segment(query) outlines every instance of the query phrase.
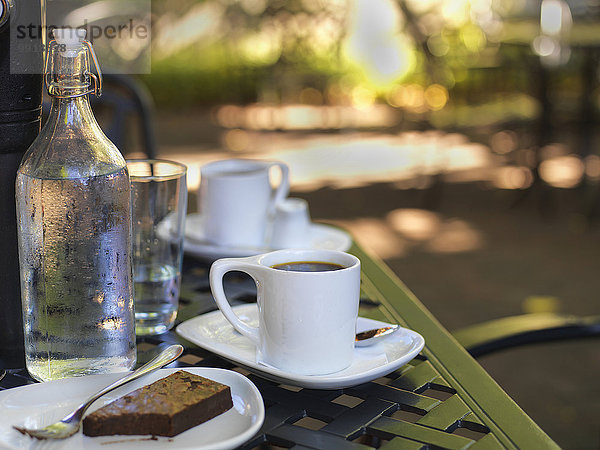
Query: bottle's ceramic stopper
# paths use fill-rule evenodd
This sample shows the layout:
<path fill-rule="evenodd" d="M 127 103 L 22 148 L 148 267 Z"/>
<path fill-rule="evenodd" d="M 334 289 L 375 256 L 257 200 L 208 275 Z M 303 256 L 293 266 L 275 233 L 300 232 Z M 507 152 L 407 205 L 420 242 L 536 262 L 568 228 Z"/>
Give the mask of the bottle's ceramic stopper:
<path fill-rule="evenodd" d="M 57 28 L 53 30 L 53 34 L 58 45 L 63 46 L 64 44 L 64 52 L 63 56 L 70 57 L 76 57 L 78 51 L 81 47 L 82 43 L 86 36 L 86 30 L 82 28 L 71 28 L 68 27 L 64 28 Z"/>

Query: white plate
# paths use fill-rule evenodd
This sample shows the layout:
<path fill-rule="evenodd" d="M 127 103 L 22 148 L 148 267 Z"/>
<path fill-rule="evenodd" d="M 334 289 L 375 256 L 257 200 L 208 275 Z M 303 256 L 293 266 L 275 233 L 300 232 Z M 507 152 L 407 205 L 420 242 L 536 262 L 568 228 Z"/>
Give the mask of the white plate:
<path fill-rule="evenodd" d="M 242 257 L 251 256 L 271 251 L 277 249 L 266 247 L 261 248 L 249 247 L 225 247 L 210 243 L 205 240 L 201 215 L 196 213 L 187 215 L 185 223 L 185 230 L 184 251 L 196 257 L 212 261 L 220 258 L 229 257 Z M 349 234 L 344 231 L 329 225 L 312 223 L 309 228 L 309 235 L 307 248 L 312 249 L 320 249 L 346 251 L 351 247 L 352 239 Z"/>
<path fill-rule="evenodd" d="M 75 408 L 93 393 L 113 382 L 124 374 L 98 375 L 72 378 L 14 388 L 0 392 L 0 448 L 21 449 L 151 449 L 228 449 L 237 447 L 253 437 L 263 424 L 265 414 L 263 400 L 256 386 L 239 373 L 223 369 L 190 367 L 178 369 L 162 369 L 130 383 L 102 397 L 90 408 L 90 412 L 101 407 L 117 398 L 166 376 L 178 370 L 182 370 L 214 380 L 230 386 L 234 405 L 230 410 L 202 424 L 192 428 L 172 438 L 158 436 L 155 441 L 148 436 L 132 436 L 120 435 L 96 437 L 86 437 L 81 431 L 67 439 L 58 441 L 39 441 L 20 434 L 11 427 L 15 425 L 33 428 L 42 427 L 59 420 Z"/>
<path fill-rule="evenodd" d="M 298 375 L 257 363 L 256 358 L 256 348 L 252 342 L 233 329 L 221 312 L 217 310 L 194 318 L 180 324 L 176 329 L 177 333 L 189 341 L 241 366 L 263 377 L 279 383 L 290 384 L 308 388 L 323 389 L 334 389 L 348 387 L 367 382 L 385 375 L 402 366 L 414 358 L 424 346 L 424 340 L 421 335 L 411 330 L 401 328 L 388 338 L 372 346 L 355 348 L 353 362 L 350 367 L 334 374 L 314 376 Z M 255 327 L 258 323 L 258 310 L 256 304 L 244 304 L 232 308 L 240 319 Z M 389 325 L 380 321 L 359 317 L 357 323 L 357 332 Z"/>

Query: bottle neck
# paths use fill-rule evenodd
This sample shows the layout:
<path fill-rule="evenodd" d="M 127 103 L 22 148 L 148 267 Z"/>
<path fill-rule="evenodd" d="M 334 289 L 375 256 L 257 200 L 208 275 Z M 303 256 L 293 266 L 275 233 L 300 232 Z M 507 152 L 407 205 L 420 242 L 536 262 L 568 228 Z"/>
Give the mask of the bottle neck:
<path fill-rule="evenodd" d="M 76 50 L 66 51 L 60 51 L 60 47 L 53 46 L 50 53 L 51 63 L 48 73 L 49 83 L 49 92 L 52 97 L 52 107 L 48 122 L 54 124 L 55 129 L 83 128 L 95 125 L 96 123 L 89 101 L 90 84 L 88 55 L 85 47 L 81 46 Z"/>
<path fill-rule="evenodd" d="M 47 121 L 54 121 L 57 126 L 67 128 L 80 128 L 92 125 L 96 125 L 96 121 L 89 101 L 88 95 L 81 95 L 83 96 L 63 98 L 55 97 L 52 100 L 51 111 Z"/>

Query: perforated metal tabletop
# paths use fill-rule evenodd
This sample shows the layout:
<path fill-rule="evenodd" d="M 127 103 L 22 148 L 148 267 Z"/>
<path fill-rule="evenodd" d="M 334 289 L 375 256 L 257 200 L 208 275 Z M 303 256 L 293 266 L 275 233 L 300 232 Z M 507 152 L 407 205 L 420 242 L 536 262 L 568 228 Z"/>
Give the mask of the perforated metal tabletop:
<path fill-rule="evenodd" d="M 177 342 L 185 344 L 185 353 L 172 367 L 209 366 L 235 370 L 245 375 L 255 383 L 264 398 L 266 413 L 264 425 L 254 438 L 243 445 L 243 449 L 313 448 L 320 449 L 402 449 L 447 448 L 452 449 L 559 448 L 507 395 L 481 367 L 451 336 L 383 263 L 368 255 L 358 245 L 349 250 L 361 259 L 363 273 L 360 314 L 365 317 L 397 323 L 417 331 L 425 337 L 425 348 L 415 360 L 379 379 L 353 387 L 335 390 L 315 390 L 280 384 L 268 381 L 180 338 L 174 331 L 138 341 L 138 364 L 147 361 L 162 347 Z M 208 283 L 208 265 L 195 260 L 185 259 L 178 321 L 183 321 L 216 308 Z M 252 280 L 244 275 L 232 272 L 226 278 L 226 292 L 232 304 L 256 301 L 256 289 Z M 24 369 L 12 369 L 0 382 L 0 390 L 34 382 Z"/>

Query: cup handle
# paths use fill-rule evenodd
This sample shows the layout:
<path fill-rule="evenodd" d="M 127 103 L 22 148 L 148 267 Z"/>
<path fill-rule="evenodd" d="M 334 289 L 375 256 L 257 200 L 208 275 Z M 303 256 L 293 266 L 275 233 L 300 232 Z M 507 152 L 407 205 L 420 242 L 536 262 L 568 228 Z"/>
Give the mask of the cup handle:
<path fill-rule="evenodd" d="M 281 173 L 281 181 L 279 185 L 275 190 L 272 200 L 269 206 L 268 212 L 269 216 L 274 214 L 276 205 L 284 199 L 289 193 L 290 186 L 289 179 L 289 170 L 288 166 L 284 163 L 280 162 L 273 162 L 270 166 L 279 166 Z"/>
<path fill-rule="evenodd" d="M 223 286 L 223 278 L 226 273 L 232 271 L 240 271 L 246 273 L 255 278 L 256 266 L 248 261 L 251 261 L 245 258 L 241 259 L 237 258 L 227 258 L 215 261 L 211 266 L 209 276 L 211 290 L 217 305 L 226 318 L 233 326 L 240 333 L 248 338 L 258 347 L 260 341 L 258 328 L 252 327 L 241 321 L 233 311 L 226 297 Z"/>

